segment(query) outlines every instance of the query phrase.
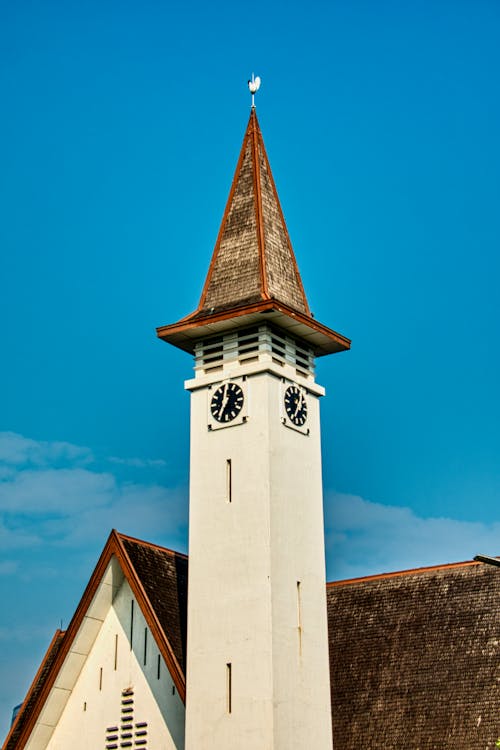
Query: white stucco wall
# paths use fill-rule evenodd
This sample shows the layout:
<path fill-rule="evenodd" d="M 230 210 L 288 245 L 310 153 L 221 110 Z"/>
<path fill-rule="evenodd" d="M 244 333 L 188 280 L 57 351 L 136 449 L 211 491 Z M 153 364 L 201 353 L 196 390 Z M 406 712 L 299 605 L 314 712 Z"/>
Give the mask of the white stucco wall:
<path fill-rule="evenodd" d="M 323 750 L 332 748 L 325 581 L 319 412 L 318 388 L 304 380 L 303 385 L 313 391 L 308 393 L 308 436 L 281 424 L 284 383 L 274 374 L 257 365 L 246 369 L 247 380 L 238 380 L 245 392 L 247 422 L 211 432 L 207 427 L 208 404 L 211 394 L 202 377 L 187 383 L 192 390 L 191 406 L 190 543 L 186 741 L 186 750 L 297 750 L 307 747 Z M 232 463 L 232 502 L 227 500 L 226 463 L 229 457 Z M 231 663 L 232 687 L 231 713 L 227 710 L 227 664 Z M 234 364 L 231 379 L 237 381 L 244 371 Z M 297 581 L 300 585 L 301 609 L 299 630 Z"/>
<path fill-rule="evenodd" d="M 131 688 L 133 703 L 126 706 L 134 708 L 129 723 L 133 723 L 131 746 L 150 749 L 179 750 L 184 747 L 184 706 L 173 686 L 172 680 L 164 661 L 160 658 L 160 678 L 158 679 L 158 650 L 148 628 L 146 663 L 144 665 L 144 633 L 147 626 L 138 604 L 134 603 L 134 620 L 132 649 L 130 642 L 131 601 L 133 596 L 128 584 L 124 579 L 101 625 L 92 647 L 72 688 L 63 711 L 48 742 L 40 744 L 43 735 L 44 719 L 43 711 L 38 729 L 26 749 L 35 750 L 43 746 L 50 750 L 98 750 L 114 744 L 121 748 L 122 691 Z M 118 735 L 118 741 L 107 741 L 107 736 Z M 147 727 L 135 728 L 136 723 L 147 722 Z M 106 732 L 110 727 L 119 727 L 117 732 Z M 146 745 L 138 745 L 136 740 L 146 740 Z M 117 638 L 117 656 L 115 669 L 115 646 Z M 49 699 L 46 710 L 49 714 L 51 704 Z M 148 733 L 137 736 L 137 730 Z"/>

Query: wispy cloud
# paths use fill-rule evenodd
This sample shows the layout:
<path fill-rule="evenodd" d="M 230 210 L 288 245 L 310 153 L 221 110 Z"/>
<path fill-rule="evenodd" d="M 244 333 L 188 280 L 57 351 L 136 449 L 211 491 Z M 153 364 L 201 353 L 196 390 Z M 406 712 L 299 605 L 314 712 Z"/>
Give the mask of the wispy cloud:
<path fill-rule="evenodd" d="M 369 575 L 378 573 L 472 559 L 475 553 L 495 555 L 500 554 L 500 523 L 487 524 L 446 518 L 421 517 L 407 507 L 397 507 L 371 502 L 361 497 L 331 492 L 325 496 L 325 521 L 327 568 L 330 580 Z"/>
<path fill-rule="evenodd" d="M 74 445 L 68 442 L 52 441 L 36 441 L 13 432 L 0 432 L 0 464 L 11 466 L 31 465 L 38 466 L 50 466 L 56 463 L 68 461 L 79 464 L 88 463 L 93 460 L 92 452 L 88 448 Z"/>
<path fill-rule="evenodd" d="M 176 540 L 184 547 L 187 531 L 187 493 L 185 489 L 169 489 L 158 484 L 153 479 L 156 475 L 144 475 L 144 468 L 159 468 L 165 463 L 156 459 L 113 459 L 112 463 L 128 465 L 127 481 L 121 480 L 113 471 L 99 471 L 89 449 L 62 442 L 35 441 L 11 432 L 2 432 L 0 436 L 0 552 L 45 544 L 84 547 L 96 539 L 101 539 L 113 526 L 128 534 L 158 539 L 158 535 Z M 133 481 L 134 470 L 140 470 L 141 481 Z M 6 566 L 4 576 L 10 571 Z"/>
<path fill-rule="evenodd" d="M 42 515 L 55 512 L 66 515 L 84 508 L 94 508 L 110 503 L 115 489 L 115 480 L 111 474 L 93 472 L 89 470 L 77 467 L 71 468 L 32 470 L 32 469 L 21 470 L 11 475 L 9 479 L 0 483 L 0 511 L 15 513 Z"/>
<path fill-rule="evenodd" d="M 108 459 L 110 463 L 136 468 L 162 468 L 167 466 L 167 462 L 162 459 L 154 459 L 132 458 L 122 458 L 113 456 Z"/>

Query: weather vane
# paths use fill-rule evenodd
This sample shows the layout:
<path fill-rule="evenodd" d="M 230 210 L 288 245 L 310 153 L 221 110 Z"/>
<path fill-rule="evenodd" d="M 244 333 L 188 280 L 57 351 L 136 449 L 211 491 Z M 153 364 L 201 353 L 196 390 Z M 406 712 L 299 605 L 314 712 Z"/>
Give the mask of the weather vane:
<path fill-rule="evenodd" d="M 252 102 L 251 106 L 253 110 L 255 107 L 255 102 L 254 98 L 256 93 L 260 87 L 261 81 L 260 77 L 255 77 L 253 72 L 252 77 L 248 82 L 248 87 L 252 96 Z"/>

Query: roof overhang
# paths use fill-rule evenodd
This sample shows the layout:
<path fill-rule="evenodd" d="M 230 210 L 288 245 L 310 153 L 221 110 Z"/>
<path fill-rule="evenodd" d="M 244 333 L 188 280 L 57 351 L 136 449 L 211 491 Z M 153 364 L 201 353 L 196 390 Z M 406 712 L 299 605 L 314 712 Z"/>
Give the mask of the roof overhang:
<path fill-rule="evenodd" d="M 265 320 L 276 325 L 290 335 L 304 342 L 313 349 L 315 357 L 348 350 L 351 344 L 349 339 L 318 322 L 313 318 L 297 311 L 275 300 L 265 300 L 253 304 L 206 314 L 195 313 L 175 323 L 157 328 L 157 337 L 189 353 L 194 353 L 195 344 L 202 339 L 245 327 L 260 324 Z"/>

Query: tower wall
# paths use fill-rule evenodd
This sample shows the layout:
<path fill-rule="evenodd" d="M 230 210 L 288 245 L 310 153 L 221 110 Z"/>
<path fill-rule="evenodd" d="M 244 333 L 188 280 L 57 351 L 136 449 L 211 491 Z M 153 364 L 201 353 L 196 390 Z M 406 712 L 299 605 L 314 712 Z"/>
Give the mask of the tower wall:
<path fill-rule="evenodd" d="M 309 435 L 282 424 L 283 390 L 292 382 L 282 375 L 294 375 L 293 382 L 299 381 L 294 368 L 270 368 L 260 363 L 252 367 L 233 366 L 230 377 L 244 389 L 246 422 L 210 431 L 209 402 L 217 385 L 216 376 L 196 378 L 187 384 L 191 391 L 190 545 L 186 737 L 186 750 L 235 750 L 297 750 L 311 746 L 318 750 L 331 748 L 331 726 L 326 611 L 319 416 L 319 396 L 323 390 L 306 378 Z M 231 463 L 231 491 L 228 495 L 228 459 Z"/>

